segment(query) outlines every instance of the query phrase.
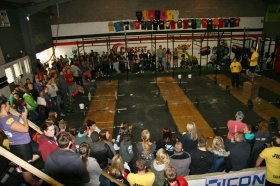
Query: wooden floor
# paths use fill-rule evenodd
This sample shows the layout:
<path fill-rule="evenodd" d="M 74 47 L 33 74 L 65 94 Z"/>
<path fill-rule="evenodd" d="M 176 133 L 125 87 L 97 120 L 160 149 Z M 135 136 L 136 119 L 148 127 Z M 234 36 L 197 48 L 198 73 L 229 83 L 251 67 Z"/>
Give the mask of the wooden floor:
<path fill-rule="evenodd" d="M 276 81 L 263 76 L 259 76 L 261 77 L 256 77 L 254 78 L 254 82 L 267 89 L 278 95 L 280 95 L 280 83 Z"/>
<path fill-rule="evenodd" d="M 177 81 L 171 77 L 158 77 L 157 80 L 157 84 L 160 90 L 161 95 L 166 102 L 167 100 L 170 114 L 171 114 L 178 128 L 179 132 L 183 133 L 186 129 L 186 124 L 193 121 L 197 124 L 198 132 L 199 135 L 203 135 L 206 137 L 211 138 L 215 135 L 214 134 L 213 130 L 193 104 L 190 99 L 186 96 L 182 90 L 178 85 Z"/>
<path fill-rule="evenodd" d="M 258 97 L 258 98 L 252 100 L 254 104 L 253 109 L 260 117 L 266 120 L 269 120 L 272 116 L 278 118 L 276 119 L 280 120 L 280 110 L 276 107 L 270 103 Z M 257 77 L 255 80 L 259 85 L 278 94 L 280 94 L 280 88 L 279 83 L 264 77 Z M 231 79 L 228 77 L 224 75 L 218 74 L 217 77 L 217 83 L 225 90 L 227 85 L 231 86 Z M 232 88 L 231 90 L 231 94 L 242 103 L 246 105 L 247 105 L 248 99 L 247 99 L 242 96 L 242 88 L 238 89 L 236 88 Z M 215 76 L 216 75 L 208 75 L 209 78 L 214 80 Z"/>
<path fill-rule="evenodd" d="M 114 119 L 116 107 L 116 98 L 118 85 L 118 81 L 114 80 L 115 81 L 98 81 L 97 84 L 95 94 L 96 95 L 92 96 L 92 101 L 88 110 L 85 120 L 90 119 L 95 121 L 100 129 L 104 128 L 109 130 L 110 134 L 114 133 L 113 132 L 114 123 Z"/>

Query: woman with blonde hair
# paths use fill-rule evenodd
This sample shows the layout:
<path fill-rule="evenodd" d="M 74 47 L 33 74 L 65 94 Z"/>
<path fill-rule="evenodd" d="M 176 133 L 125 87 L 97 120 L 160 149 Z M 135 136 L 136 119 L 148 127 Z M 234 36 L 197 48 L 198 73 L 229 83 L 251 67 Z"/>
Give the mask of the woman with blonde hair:
<path fill-rule="evenodd" d="M 197 130 L 195 122 L 189 122 L 188 124 L 187 122 L 186 128 L 186 132 L 183 133 L 182 140 L 183 147 L 184 151 L 190 153 L 190 151 L 191 151 L 197 148 L 197 138 L 198 140 Z"/>
<path fill-rule="evenodd" d="M 155 181 L 153 185 L 156 186 L 161 186 L 163 185 L 165 180 L 164 173 L 165 168 L 170 164 L 170 160 L 169 155 L 165 152 L 166 151 L 162 148 L 158 150 L 156 154 L 156 158 L 154 160 L 151 164 L 151 169 L 153 173 L 154 171 L 155 177 Z"/>
<path fill-rule="evenodd" d="M 209 147 L 208 150 L 213 153 L 214 156 L 212 166 L 209 171 L 210 172 L 221 172 L 225 170 L 226 168 L 226 158 L 228 158 L 230 154 L 231 153 L 225 150 L 224 142 L 223 138 L 219 136 L 215 136 L 213 139 L 212 147 Z"/>
<path fill-rule="evenodd" d="M 129 185 L 127 180 L 127 176 L 129 172 L 127 169 L 125 169 L 124 163 L 120 155 L 118 154 L 116 154 L 112 159 L 111 165 L 109 166 L 108 171 L 109 174 L 120 182 L 126 185 Z M 112 182 L 111 182 L 110 186 L 116 186 L 118 185 Z"/>
<path fill-rule="evenodd" d="M 84 185 L 89 186 L 98 186 L 100 185 L 99 178 L 101 174 L 102 170 L 99 165 L 95 158 L 89 156 L 91 150 L 90 149 L 90 145 L 87 143 L 84 142 L 80 144 L 79 149 L 80 156 L 83 162 L 89 173 L 90 179 L 90 181 L 86 184 Z"/>
<path fill-rule="evenodd" d="M 138 156 L 146 161 L 146 167 L 149 168 L 150 168 L 151 163 L 154 159 L 154 153 L 156 149 L 156 144 L 151 142 L 150 141 L 150 132 L 146 129 L 141 132 L 141 137 L 142 141 L 136 144 L 136 147 Z"/>

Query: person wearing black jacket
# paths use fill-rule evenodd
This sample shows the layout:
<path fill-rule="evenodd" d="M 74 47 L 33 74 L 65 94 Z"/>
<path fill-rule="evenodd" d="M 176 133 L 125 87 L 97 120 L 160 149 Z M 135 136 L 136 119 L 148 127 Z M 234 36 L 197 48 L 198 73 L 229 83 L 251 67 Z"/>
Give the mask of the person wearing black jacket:
<path fill-rule="evenodd" d="M 109 146 L 109 145 L 104 142 L 105 141 L 100 140 L 99 135 L 96 131 L 92 132 L 90 137 L 91 137 L 92 140 L 91 149 L 90 157 L 94 157 L 96 159 L 100 166 L 103 170 L 107 168 L 108 166 L 108 159 L 112 159 L 114 155 Z"/>
<path fill-rule="evenodd" d="M 90 180 L 89 174 L 81 159 L 79 154 L 76 153 L 70 149 L 71 145 L 71 138 L 69 134 L 70 133 L 63 132 L 58 136 L 57 141 L 58 145 L 60 149 L 55 151 L 47 157 L 45 164 L 45 169 L 47 174 L 58 181 L 65 185 L 70 186 L 82 185 L 89 182 Z"/>
<path fill-rule="evenodd" d="M 227 171 L 231 170 L 232 171 L 238 171 L 243 169 L 248 168 L 248 166 L 250 155 L 251 147 L 249 143 L 245 141 L 244 133 L 242 132 L 237 132 L 235 135 L 234 140 L 229 145 L 227 149 L 228 149 L 230 153 L 229 160 L 227 167 L 228 170 Z"/>

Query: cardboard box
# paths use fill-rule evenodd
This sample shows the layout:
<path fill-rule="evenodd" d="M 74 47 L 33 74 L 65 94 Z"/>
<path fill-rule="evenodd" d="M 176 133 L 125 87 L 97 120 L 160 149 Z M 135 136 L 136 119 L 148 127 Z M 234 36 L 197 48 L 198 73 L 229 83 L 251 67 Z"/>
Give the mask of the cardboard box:
<path fill-rule="evenodd" d="M 242 94 L 244 98 L 245 97 L 247 99 L 256 99 L 254 98 L 258 97 L 259 89 L 259 85 L 255 83 L 249 82 L 251 81 L 247 81 L 243 83 L 243 90 Z"/>

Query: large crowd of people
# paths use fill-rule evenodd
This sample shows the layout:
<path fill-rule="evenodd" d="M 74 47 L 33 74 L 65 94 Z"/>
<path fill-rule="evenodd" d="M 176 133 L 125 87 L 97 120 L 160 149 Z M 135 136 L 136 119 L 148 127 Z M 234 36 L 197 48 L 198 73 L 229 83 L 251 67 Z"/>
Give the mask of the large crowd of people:
<path fill-rule="evenodd" d="M 179 186 L 189 185 L 184 177 L 188 175 L 195 175 L 216 172 L 238 171 L 250 167 L 257 167 L 266 164 L 267 168 L 267 183 L 280 184 L 280 162 L 280 146 L 279 125 L 275 118 L 270 121 L 262 121 L 258 124 L 256 129 L 243 121 L 244 115 L 242 111 L 237 111 L 235 120 L 229 120 L 227 124 L 228 130 L 228 137 L 215 136 L 209 147 L 209 139 L 198 134 L 195 122 L 186 123 L 186 132 L 174 135 L 168 126 L 162 128 L 162 138 L 154 142 L 150 140 L 152 134 L 146 129 L 141 132 L 141 141 L 137 142 L 132 140 L 133 123 L 123 122 L 120 126 L 118 135 L 115 140 L 111 140 L 109 131 L 104 129 L 100 130 L 95 121 L 87 120 L 85 124 L 78 129 L 69 127 L 64 119 L 66 113 L 72 111 L 73 96 L 80 90 L 84 82 L 93 80 L 99 73 L 105 75 L 110 73 L 112 63 L 110 61 L 115 59 L 112 53 L 108 54 L 104 53 L 99 57 L 98 53 L 93 52 L 80 58 L 75 58 L 70 62 L 62 56 L 54 62 L 51 68 L 47 68 L 38 61 L 37 66 L 39 70 L 35 75 L 33 81 L 27 78 L 25 83 L 19 82 L 13 89 L 9 98 L 0 95 L 0 141 L 0 145 L 31 164 L 35 161 L 42 161 L 44 165 L 44 171 L 49 175 L 65 185 L 98 185 L 103 186 L 116 185 L 116 181 L 127 185 L 160 186 L 164 185 Z M 39 185 L 38 180 L 29 172 L 17 166 L 17 170 L 22 173 L 24 182 L 30 185 Z M 42 134 L 31 132 L 28 125 L 28 119 L 41 127 Z M 11 107 L 21 113 L 18 117 L 9 113 Z M 119 61 L 120 73 L 127 67 Z M 137 66 L 148 68 L 147 64 L 140 62 L 143 66 Z M 168 69 L 168 65 L 163 63 L 163 67 Z M 113 179 L 108 179 L 107 174 Z M 98 63 L 101 58 L 102 63 Z"/>

